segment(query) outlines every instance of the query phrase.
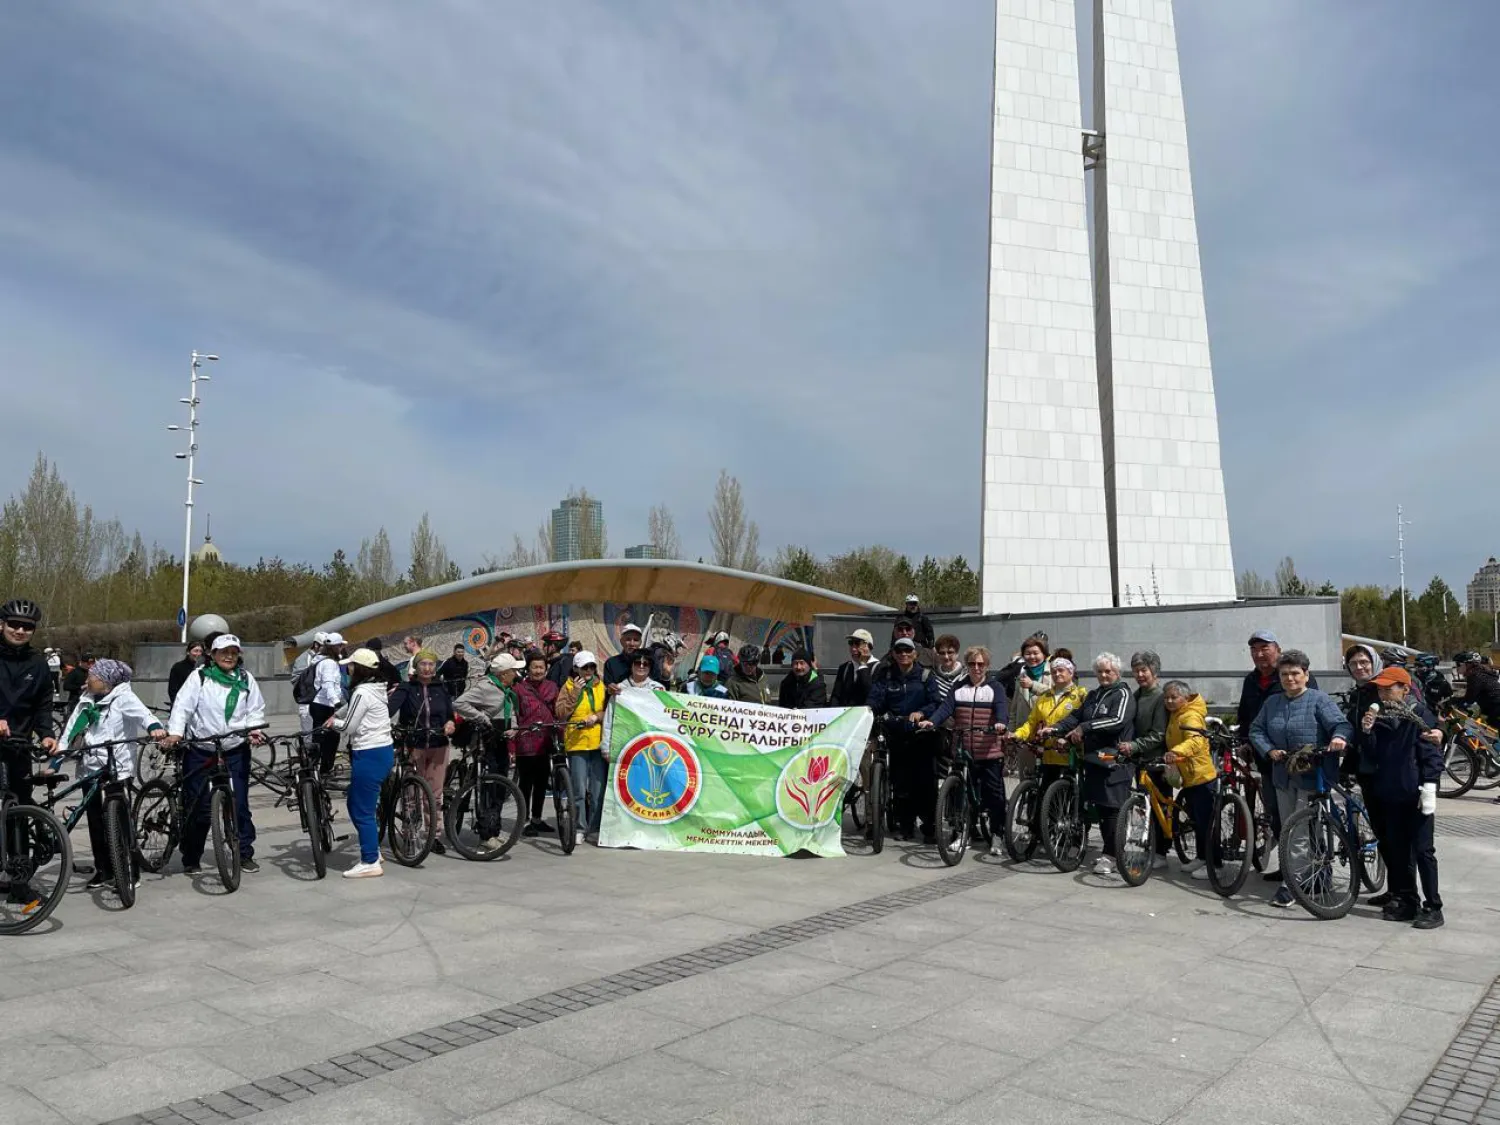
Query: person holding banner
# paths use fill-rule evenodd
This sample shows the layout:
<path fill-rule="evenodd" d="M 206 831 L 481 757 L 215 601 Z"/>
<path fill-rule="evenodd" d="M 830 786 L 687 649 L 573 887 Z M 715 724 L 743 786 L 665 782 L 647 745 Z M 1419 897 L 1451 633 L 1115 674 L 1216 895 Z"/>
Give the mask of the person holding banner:
<path fill-rule="evenodd" d="M 806 710 L 827 706 L 827 685 L 814 668 L 811 654 L 806 649 L 798 649 L 792 657 L 790 674 L 785 677 L 779 687 L 778 704 L 784 708 Z"/>
<path fill-rule="evenodd" d="M 720 662 L 715 656 L 705 656 L 700 659 L 696 678 L 687 685 L 687 694 L 728 698 L 728 690 L 720 681 Z"/>
<path fill-rule="evenodd" d="M 559 694 L 555 708 L 556 718 L 564 723 L 563 742 L 577 799 L 584 802 L 588 810 L 584 841 L 597 845 L 602 818 L 603 801 L 607 770 L 602 744 L 603 722 L 609 695 L 598 675 L 598 659 L 592 652 L 581 650 L 573 658 L 574 671 Z"/>
<path fill-rule="evenodd" d="M 915 826 L 920 822 L 924 843 L 935 844 L 936 775 L 935 770 L 937 734 L 919 729 L 917 725 L 932 715 L 941 703 L 931 669 L 919 664 L 916 642 L 908 635 L 896 639 L 889 663 L 884 663 L 873 676 L 868 705 L 878 721 L 883 721 L 888 745 L 894 805 L 894 838 L 910 840 L 915 837 Z"/>
<path fill-rule="evenodd" d="M 1005 824 L 1006 804 L 1003 745 L 1000 736 L 1006 732 L 1006 719 L 1009 706 L 1004 687 L 988 676 L 991 659 L 989 649 L 974 645 L 962 657 L 968 677 L 956 684 L 935 712 L 919 726 L 925 731 L 940 728 L 951 719 L 955 744 L 968 750 L 972 759 L 972 772 L 978 784 L 981 800 L 992 826 Z M 1002 839 L 996 831 L 990 855 L 1004 855 Z"/>

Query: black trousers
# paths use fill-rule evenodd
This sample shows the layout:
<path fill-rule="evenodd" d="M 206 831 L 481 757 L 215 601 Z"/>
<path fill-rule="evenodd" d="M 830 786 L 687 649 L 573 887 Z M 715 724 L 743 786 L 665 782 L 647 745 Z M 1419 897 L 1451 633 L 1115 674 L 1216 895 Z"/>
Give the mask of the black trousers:
<path fill-rule="evenodd" d="M 1173 808 L 1174 792 L 1171 786 L 1165 780 L 1165 766 L 1159 764 L 1148 767 L 1148 772 L 1153 782 L 1166 800 L 1169 812 Z M 1164 833 L 1158 831 L 1155 843 L 1155 852 L 1161 856 L 1166 856 L 1171 849 L 1171 844 Z"/>
<path fill-rule="evenodd" d="M 925 832 L 935 831 L 937 735 L 930 732 L 899 731 L 890 733 L 888 740 L 895 825 L 896 830 L 909 835 L 919 822 Z"/>
<path fill-rule="evenodd" d="M 1395 900 L 1418 906 L 1424 898 L 1427 908 L 1441 909 L 1434 835 L 1435 816 L 1423 815 L 1413 798 L 1396 801 L 1369 801 L 1367 810 L 1387 872 L 1387 888 Z M 1419 877 L 1422 891 L 1421 899 L 1418 894 Z"/>
<path fill-rule="evenodd" d="M 973 761 L 972 769 L 977 785 L 981 802 L 988 815 L 991 828 L 997 840 L 1005 822 L 1007 799 L 1003 758 Z"/>
<path fill-rule="evenodd" d="M 104 804 L 103 788 L 95 790 L 84 806 L 87 828 L 97 876 L 107 880 L 113 879 L 115 873 L 112 865 Z M 139 865 L 133 847 L 130 848 L 131 876 L 139 877 Z"/>
<path fill-rule="evenodd" d="M 6 789 L 15 795 L 19 804 L 35 804 L 30 781 L 32 766 L 29 750 L 23 748 L 18 750 L 0 749 L 0 762 L 4 767 Z M 16 824 L 11 831 L 11 837 L 7 841 L 7 849 L 15 854 L 21 854 L 29 847 L 24 828 Z"/>
<path fill-rule="evenodd" d="M 325 729 L 323 724 L 335 713 L 336 708 L 320 704 L 314 703 L 309 705 L 309 712 L 313 727 L 313 744 L 319 752 L 319 768 L 325 775 L 332 771 L 339 742 L 339 733 L 332 729 Z"/>
<path fill-rule="evenodd" d="M 516 762 L 517 782 L 523 797 L 523 806 L 528 807 L 531 821 L 542 820 L 545 800 L 550 780 L 550 760 L 545 753 L 531 756 L 517 757 Z"/>

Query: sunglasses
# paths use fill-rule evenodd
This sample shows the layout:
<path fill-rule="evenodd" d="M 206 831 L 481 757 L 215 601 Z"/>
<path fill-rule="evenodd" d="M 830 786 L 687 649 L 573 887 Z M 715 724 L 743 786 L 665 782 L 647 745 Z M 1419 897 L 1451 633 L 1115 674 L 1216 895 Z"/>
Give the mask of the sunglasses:
<path fill-rule="evenodd" d="M 4 622 L 6 628 L 20 632 L 35 632 L 37 628 L 36 623 L 27 621 L 9 620 Z"/>
<path fill-rule="evenodd" d="M 965 661 L 967 667 L 987 667 L 987 661 L 978 660 Z"/>

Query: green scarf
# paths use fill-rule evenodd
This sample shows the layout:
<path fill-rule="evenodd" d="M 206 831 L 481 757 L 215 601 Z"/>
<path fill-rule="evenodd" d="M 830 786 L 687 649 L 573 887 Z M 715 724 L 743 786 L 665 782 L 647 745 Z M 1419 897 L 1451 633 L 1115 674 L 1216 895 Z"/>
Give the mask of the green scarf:
<path fill-rule="evenodd" d="M 104 713 L 105 709 L 95 702 L 84 701 L 81 705 L 77 718 L 74 723 L 65 740 L 65 744 L 69 744 L 79 735 L 95 723 Z"/>
<path fill-rule="evenodd" d="M 505 686 L 495 673 L 487 673 L 487 677 L 502 693 L 503 705 L 500 717 L 502 722 L 509 724 L 513 723 L 518 704 L 513 690 Z"/>
<path fill-rule="evenodd" d="M 238 704 L 242 692 L 248 691 L 248 677 L 243 669 L 236 669 L 234 673 L 226 673 L 215 663 L 211 661 L 203 669 L 203 673 L 206 678 L 229 689 L 225 705 L 224 717 L 226 724 L 230 721 Z"/>

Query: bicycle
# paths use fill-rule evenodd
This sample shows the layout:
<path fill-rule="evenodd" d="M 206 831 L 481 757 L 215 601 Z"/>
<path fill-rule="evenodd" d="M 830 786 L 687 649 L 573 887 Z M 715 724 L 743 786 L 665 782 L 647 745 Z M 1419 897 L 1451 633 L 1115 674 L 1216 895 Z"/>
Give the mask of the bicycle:
<path fill-rule="evenodd" d="M 963 737 L 965 731 L 955 731 L 954 750 L 948 773 L 940 785 L 936 805 L 936 844 L 940 857 L 948 867 L 959 864 L 972 839 L 978 838 L 988 844 L 993 838 L 993 828 L 984 807 L 977 777 L 972 769 L 973 759 Z"/>
<path fill-rule="evenodd" d="M 399 745 L 395 755 L 395 764 L 383 783 L 377 806 L 377 818 L 380 841 L 389 843 L 393 859 L 403 866 L 414 867 L 422 863 L 431 851 L 436 840 L 437 826 L 436 799 L 429 784 L 417 771 L 406 748 Z M 398 743 L 413 732 L 403 731 L 398 734 Z"/>
<path fill-rule="evenodd" d="M 1084 766 L 1081 754 L 1069 744 L 1070 761 L 1063 776 L 1052 782 L 1043 793 L 1039 823 L 1039 834 L 1049 860 L 1060 872 L 1072 872 L 1080 866 L 1086 847 L 1089 826 L 1099 820 L 1097 810 L 1081 799 Z"/>
<path fill-rule="evenodd" d="M 1007 804 L 1006 819 L 1002 829 L 1002 840 L 1009 859 L 1018 863 L 1031 861 L 1041 843 L 1040 826 L 1041 811 L 1045 790 L 1042 784 L 1042 764 L 1045 751 L 1059 748 L 1058 740 L 1021 740 L 1011 739 L 1011 750 L 1026 750 L 1029 754 L 1007 753 L 1007 759 L 1021 762 L 1019 775 L 1021 779 L 1011 793 Z"/>
<path fill-rule="evenodd" d="M 1260 789 L 1260 777 L 1250 764 L 1249 744 L 1237 742 L 1234 734 L 1219 718 L 1207 717 L 1204 728 L 1183 727 L 1183 732 L 1208 738 L 1211 755 L 1218 767 L 1219 789 L 1214 805 L 1208 862 L 1208 880 L 1215 892 L 1226 898 L 1238 893 L 1248 878 L 1251 868 L 1262 869 L 1270 845 L 1270 818 L 1267 812 L 1256 813 L 1256 802 Z"/>
<path fill-rule="evenodd" d="M 1498 731 L 1469 714 L 1456 704 L 1450 702 L 1443 707 L 1439 717 L 1444 731 L 1443 772 L 1439 779 L 1438 795 L 1442 797 L 1459 797 L 1473 790 L 1486 791 L 1500 784 L 1500 755 L 1496 748 Z"/>
<path fill-rule="evenodd" d="M 1163 835 L 1177 853 L 1180 862 L 1189 863 L 1187 840 L 1193 840 L 1193 852 L 1196 859 L 1196 838 L 1181 799 L 1169 800 L 1149 772 L 1146 763 L 1142 762 L 1134 774 L 1131 791 L 1117 814 L 1114 840 L 1116 867 L 1124 882 L 1131 887 L 1142 886 L 1149 878 L 1154 868 L 1158 835 Z"/>
<path fill-rule="evenodd" d="M 481 723 L 480 737 L 461 749 L 459 758 L 448 765 L 444 785 L 444 829 L 449 840 L 460 855 L 469 860 L 490 861 L 507 853 L 518 839 L 525 822 L 525 811 L 520 789 L 508 775 L 510 749 L 496 738 L 491 723 Z M 490 752 L 505 756 L 507 773 L 490 771 L 487 759 Z M 516 813 L 507 820 L 505 813 L 508 804 Z"/>
<path fill-rule="evenodd" d="M 174 759 L 174 778 L 169 784 L 163 776 L 144 784 L 135 797 L 136 851 L 143 869 L 156 874 L 165 867 L 181 840 L 187 813 L 183 806 L 183 790 L 188 779 L 195 775 L 205 776 L 211 840 L 217 872 L 226 891 L 232 893 L 240 887 L 242 861 L 236 815 L 233 784 L 228 765 L 228 754 L 248 750 L 249 735 L 267 728 L 265 723 L 220 734 L 193 738 L 181 745 L 212 746 L 210 759 L 191 774 L 184 773 L 182 755 Z M 224 743 L 231 740 L 243 740 L 226 753 Z"/>
<path fill-rule="evenodd" d="M 284 802 L 298 811 L 300 824 L 309 841 L 316 877 L 322 880 L 327 874 L 327 856 L 333 849 L 335 842 L 332 828 L 333 808 L 328 792 L 323 783 L 320 766 L 321 752 L 311 733 L 299 733 L 285 740 L 288 761 L 292 768 L 291 776 L 277 775 L 283 786 L 277 804 Z"/>
<path fill-rule="evenodd" d="M 1326 747 L 1305 746 L 1289 753 L 1285 768 L 1292 774 L 1315 773 L 1315 787 L 1307 804 L 1297 810 L 1285 821 L 1279 844 L 1281 868 L 1285 875 L 1285 884 L 1297 902 L 1317 918 L 1328 920 L 1344 917 L 1356 902 L 1362 880 L 1362 850 L 1349 826 L 1347 799 L 1353 796 L 1345 790 L 1346 808 L 1337 811 L 1333 797 L 1338 786 L 1327 781 Z"/>
<path fill-rule="evenodd" d="M 17 795 L 11 790 L 6 756 L 0 753 L 0 876 L 5 882 L 0 888 L 0 935 L 18 935 L 37 927 L 51 915 L 67 890 L 72 868 L 72 850 L 69 835 L 52 811 L 34 804 L 21 804 Z M 0 748 L 21 760 L 29 760 L 34 745 L 28 739 L 8 738 L 0 741 Z M 34 783 L 37 779 L 32 775 L 27 776 Z"/>
<path fill-rule="evenodd" d="M 118 746 L 136 746 L 153 739 L 137 738 L 97 743 L 58 755 L 49 760 L 53 766 L 69 759 L 78 760 L 79 770 L 75 781 L 64 773 L 52 772 L 34 775 L 33 781 L 46 787 L 49 794 L 40 804 L 51 811 L 67 797 L 80 793 L 82 798 L 59 819 L 67 833 L 71 833 L 85 815 L 88 804 L 102 794 L 109 865 L 113 873 L 114 889 L 124 909 L 132 908 L 136 899 L 135 829 L 130 800 L 130 780 L 118 771 L 114 752 Z M 105 751 L 105 764 L 83 776 L 82 758 L 85 751 Z M 94 862 L 98 871 L 103 857 L 96 856 Z"/>

